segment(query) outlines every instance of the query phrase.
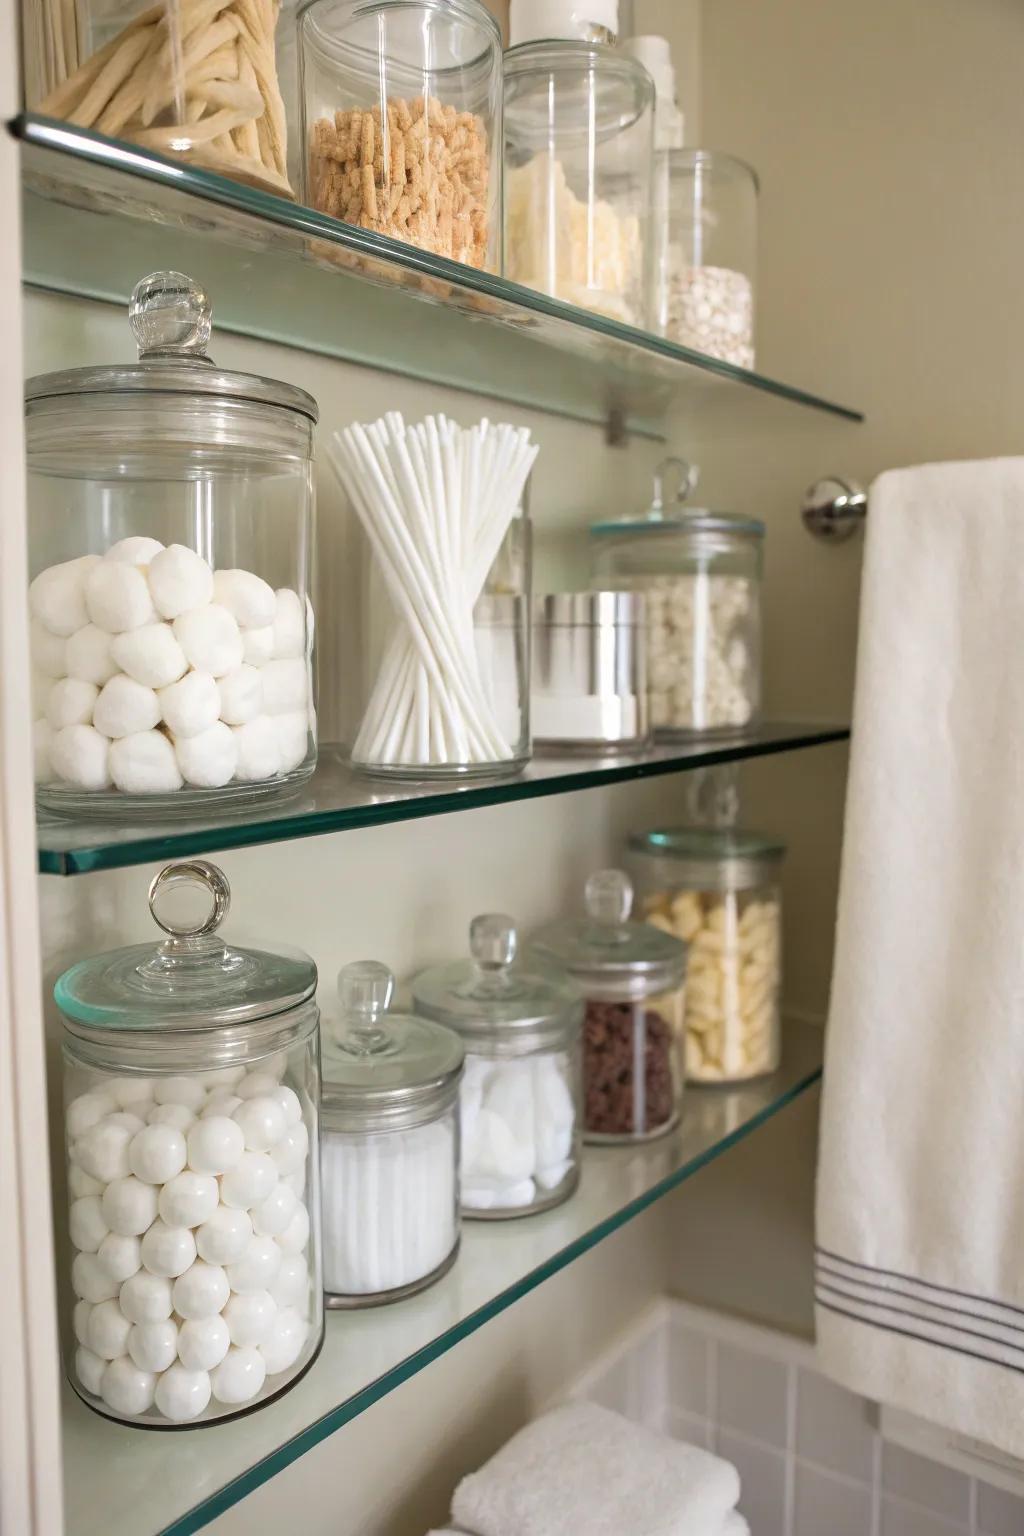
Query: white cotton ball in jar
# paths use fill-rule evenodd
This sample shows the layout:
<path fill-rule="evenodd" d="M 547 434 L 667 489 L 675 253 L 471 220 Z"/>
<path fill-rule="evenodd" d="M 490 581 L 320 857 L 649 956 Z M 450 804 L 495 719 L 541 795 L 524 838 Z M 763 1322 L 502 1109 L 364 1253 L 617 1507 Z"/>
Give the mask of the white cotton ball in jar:
<path fill-rule="evenodd" d="M 205 1119 L 216 1117 L 231 1117 L 235 1109 L 241 1104 L 242 1100 L 235 1094 L 228 1091 L 211 1093 L 199 1117 Z"/>
<path fill-rule="evenodd" d="M 261 628 L 273 625 L 277 606 L 275 593 L 268 583 L 254 573 L 241 569 L 220 569 L 214 572 L 213 599 L 231 612 L 241 628 Z"/>
<path fill-rule="evenodd" d="M 177 1324 L 172 1318 L 159 1321 L 132 1325 L 128 1338 L 128 1354 L 139 1369 L 158 1373 L 168 1369 L 177 1358 L 179 1329 Z"/>
<path fill-rule="evenodd" d="M 87 1331 L 89 1318 L 93 1309 L 93 1304 L 83 1300 L 78 1300 L 73 1308 L 72 1321 L 74 1335 L 78 1343 L 83 1345 L 87 1344 Z"/>
<path fill-rule="evenodd" d="M 130 1171 L 140 1181 L 147 1184 L 163 1184 L 172 1179 L 186 1167 L 187 1147 L 184 1133 L 173 1125 L 150 1123 L 137 1133 L 131 1144 L 129 1156 Z"/>
<path fill-rule="evenodd" d="M 68 1189 L 72 1199 L 77 1199 L 94 1194 L 102 1196 L 104 1192 L 104 1186 L 100 1181 L 93 1178 L 75 1163 L 70 1163 L 68 1169 Z"/>
<path fill-rule="evenodd" d="M 180 544 L 173 544 L 158 553 L 150 560 L 148 570 L 149 589 L 156 609 L 164 619 L 174 620 L 187 611 L 201 608 L 213 599 L 213 572 L 205 560 L 194 551 Z"/>
<path fill-rule="evenodd" d="M 155 1393 L 155 1403 L 158 1410 L 168 1419 L 177 1423 L 187 1422 L 196 1418 L 208 1407 L 211 1395 L 210 1375 L 204 1370 L 189 1370 L 180 1362 L 173 1365 L 157 1378 Z"/>
<path fill-rule="evenodd" d="M 199 1319 L 193 1319 L 183 1322 L 178 1333 L 177 1349 L 180 1360 L 188 1370 L 211 1371 L 223 1360 L 229 1349 L 231 1340 L 228 1326 L 222 1315 L 216 1314 Z"/>
<path fill-rule="evenodd" d="M 278 1180 L 278 1170 L 272 1158 L 265 1152 L 246 1152 L 236 1165 L 225 1173 L 220 1181 L 222 1203 L 229 1207 L 248 1210 L 268 1196 Z"/>
<path fill-rule="evenodd" d="M 111 655 L 121 670 L 138 682 L 154 690 L 165 688 L 182 678 L 188 668 L 185 655 L 168 622 L 156 622 L 115 637 L 111 644 Z"/>
<path fill-rule="evenodd" d="M 165 546 L 158 540 L 149 536 L 136 535 L 125 537 L 109 547 L 103 556 L 104 560 L 130 564 L 139 567 L 148 567 L 154 558 L 164 550 Z"/>
<path fill-rule="evenodd" d="M 53 771 L 59 780 L 76 788 L 92 791 L 100 791 L 110 787 L 111 779 L 109 758 L 111 742 L 92 725 L 73 725 L 54 733 L 50 743 L 50 758 Z"/>
<path fill-rule="evenodd" d="M 103 1239 L 110 1229 L 103 1215 L 100 1197 L 92 1194 L 76 1201 L 69 1208 L 69 1230 L 72 1243 L 78 1250 L 88 1253 L 96 1253 Z"/>
<path fill-rule="evenodd" d="M 120 1286 L 119 1301 L 122 1312 L 132 1323 L 143 1324 L 161 1322 L 170 1318 L 173 1310 L 172 1286 L 170 1277 L 157 1275 L 142 1269 Z"/>
<path fill-rule="evenodd" d="M 264 1361 L 268 1375 L 274 1375 L 290 1368 L 297 1360 L 308 1337 L 308 1324 L 296 1309 L 290 1307 L 278 1311 L 267 1336 L 258 1347 Z"/>
<path fill-rule="evenodd" d="M 111 1362 L 104 1373 L 101 1385 L 100 1395 L 104 1403 L 115 1413 L 126 1416 L 138 1416 L 146 1412 L 154 1403 L 157 1378 L 153 1372 L 143 1371 L 126 1355 Z"/>
<path fill-rule="evenodd" d="M 267 663 L 260 671 L 263 688 L 264 712 L 269 715 L 280 715 L 301 710 L 304 715 L 309 691 L 306 666 L 304 659 L 276 659 Z"/>
<path fill-rule="evenodd" d="M 267 1197 L 250 1211 L 254 1230 L 258 1235 L 276 1237 L 285 1232 L 292 1220 L 299 1205 L 298 1196 L 280 1180 Z"/>
<path fill-rule="evenodd" d="M 72 1263 L 71 1276 L 72 1288 L 76 1297 L 96 1305 L 112 1299 L 118 1295 L 119 1286 L 109 1275 L 95 1254 L 85 1253 L 78 1253 Z"/>
<path fill-rule="evenodd" d="M 218 684 L 220 703 L 220 718 L 229 725 L 242 725 L 263 712 L 263 683 L 260 669 L 244 663 L 235 671 L 221 678 Z"/>
<path fill-rule="evenodd" d="M 53 728 L 46 719 L 39 719 L 33 722 L 32 731 L 33 765 L 34 782 L 38 784 L 47 783 L 52 779 L 54 772 L 52 762 L 52 746 L 54 735 Z"/>
<path fill-rule="evenodd" d="M 112 1279 L 121 1284 L 139 1271 L 141 1264 L 141 1244 L 139 1236 L 128 1236 L 110 1232 L 102 1241 L 97 1252 L 98 1259 Z"/>
<path fill-rule="evenodd" d="M 266 1362 L 256 1347 L 250 1346 L 239 1348 L 232 1346 L 221 1363 L 211 1374 L 212 1393 L 218 1401 L 227 1405 L 238 1405 L 252 1400 L 262 1389 L 267 1372 Z"/>
<path fill-rule="evenodd" d="M 283 1110 L 276 1100 L 267 1094 L 243 1102 L 235 1111 L 232 1118 L 242 1131 L 246 1151 L 266 1152 L 285 1135 L 286 1127 Z"/>
<path fill-rule="evenodd" d="M 132 1324 L 123 1314 L 116 1299 L 109 1299 L 93 1307 L 88 1323 L 86 1345 L 97 1355 L 109 1361 L 127 1353 L 128 1339 Z"/>
<path fill-rule="evenodd" d="M 280 1175 L 284 1176 L 298 1172 L 302 1167 L 308 1154 L 309 1140 L 305 1125 L 301 1121 L 286 1128 L 283 1134 L 270 1149 L 270 1154 L 276 1165 Z"/>
<path fill-rule="evenodd" d="M 86 1347 L 82 1346 L 76 1350 L 74 1364 L 76 1377 L 86 1391 L 96 1397 L 100 1395 L 103 1377 L 109 1364 Z"/>
<path fill-rule="evenodd" d="M 92 723 L 94 710 L 100 691 L 95 685 L 71 678 L 65 677 L 52 685 L 47 703 L 46 719 L 55 732 L 76 725 L 88 725 Z"/>
<path fill-rule="evenodd" d="M 115 787 L 126 794 L 150 794 L 174 792 L 182 788 L 183 780 L 177 761 L 173 744 L 160 732 L 154 729 L 142 731 L 122 737 L 110 745 L 110 771 Z"/>
<path fill-rule="evenodd" d="M 133 1136 L 144 1128 L 145 1122 L 140 1115 L 131 1110 L 117 1109 L 107 1116 L 106 1123 L 110 1125 L 123 1127 L 129 1130 Z"/>
<path fill-rule="evenodd" d="M 141 1106 L 148 1106 L 154 1099 L 154 1085 L 151 1079 L 143 1077 L 122 1077 L 113 1079 L 106 1084 L 105 1091 L 112 1095 L 119 1108 L 141 1113 Z"/>
<path fill-rule="evenodd" d="M 258 782 L 276 777 L 281 772 L 281 753 L 278 733 L 274 720 L 262 713 L 242 726 L 233 727 L 238 747 L 237 779 L 244 782 Z"/>
<path fill-rule="evenodd" d="M 298 658 L 303 656 L 305 649 L 305 613 L 303 603 L 293 589 L 278 589 L 275 595 L 276 604 L 273 622 L 274 634 L 274 645 L 273 656 L 278 659 Z"/>
<path fill-rule="evenodd" d="M 100 691 L 92 712 L 94 725 L 103 735 L 115 739 L 151 730 L 159 723 L 161 714 L 159 701 L 154 690 L 119 672 L 107 682 Z"/>
<path fill-rule="evenodd" d="M 195 1232 L 198 1256 L 208 1262 L 221 1265 L 230 1265 L 241 1259 L 246 1251 L 253 1233 L 252 1219 L 246 1209 L 220 1205 Z"/>
<path fill-rule="evenodd" d="M 198 1173 L 212 1175 L 224 1175 L 240 1162 L 246 1147 L 244 1127 L 233 1117 L 215 1116 L 206 1119 L 201 1119 L 189 1130 L 187 1148 L 189 1167 Z"/>
<path fill-rule="evenodd" d="M 278 715 L 274 717 L 277 728 L 280 757 L 280 771 L 284 773 L 291 772 L 302 764 L 308 751 L 310 727 L 308 711 L 302 710 Z"/>
<path fill-rule="evenodd" d="M 298 1308 L 304 1310 L 308 1302 L 310 1291 L 310 1275 L 305 1259 L 301 1254 L 283 1254 L 276 1276 L 267 1288 L 279 1309 Z"/>
<path fill-rule="evenodd" d="M 118 665 L 114 662 L 111 648 L 114 637 L 92 624 L 87 624 L 73 634 L 66 642 L 66 664 L 68 676 L 101 687 L 118 673 Z"/>
<path fill-rule="evenodd" d="M 162 1078 L 155 1083 L 154 1096 L 158 1104 L 174 1104 L 183 1105 L 196 1114 L 204 1103 L 206 1096 L 206 1088 L 204 1082 L 197 1078 L 185 1075 L 175 1075 Z"/>
<path fill-rule="evenodd" d="M 175 1280 L 172 1293 L 175 1312 L 186 1321 L 203 1319 L 220 1313 L 228 1301 L 230 1290 L 227 1273 L 223 1267 L 197 1258 L 185 1272 L 180 1274 Z"/>
<path fill-rule="evenodd" d="M 274 628 L 271 624 L 265 627 L 242 630 L 243 653 L 244 663 L 259 668 L 273 658 L 275 641 Z"/>
<path fill-rule="evenodd" d="M 228 1326 L 232 1344 L 239 1346 L 251 1346 L 259 1344 L 267 1337 L 277 1312 L 276 1304 L 268 1291 L 258 1290 L 244 1294 L 232 1293 L 223 1310 L 223 1316 Z"/>
<path fill-rule="evenodd" d="M 160 1216 L 168 1226 L 197 1227 L 207 1220 L 219 1206 L 219 1188 L 215 1177 L 186 1169 L 165 1184 L 160 1191 L 158 1206 Z"/>
<path fill-rule="evenodd" d="M 116 1109 L 116 1102 L 111 1094 L 105 1091 L 88 1091 L 74 1098 L 68 1106 L 65 1119 L 68 1136 L 74 1141 Z"/>
<path fill-rule="evenodd" d="M 194 1234 L 186 1227 L 171 1227 L 158 1218 L 142 1237 L 142 1259 L 144 1267 L 149 1273 L 161 1278 L 176 1279 L 185 1273 L 195 1263 L 197 1255 Z"/>
<path fill-rule="evenodd" d="M 240 632 L 234 617 L 219 604 L 210 603 L 203 607 L 188 610 L 173 621 L 174 634 L 182 648 L 191 666 L 219 678 L 237 670 L 243 663 L 243 650 Z"/>
<path fill-rule="evenodd" d="M 90 1175 L 106 1184 L 116 1179 L 127 1177 L 132 1170 L 129 1160 L 129 1150 L 135 1134 L 128 1125 L 113 1123 L 113 1116 L 108 1116 L 86 1131 L 74 1144 L 75 1156 L 81 1167 Z"/>
<path fill-rule="evenodd" d="M 291 1220 L 285 1230 L 275 1240 L 283 1254 L 299 1254 L 306 1249 L 310 1234 L 310 1219 L 305 1205 L 300 1202 Z"/>
<path fill-rule="evenodd" d="M 147 1115 L 147 1122 L 151 1125 L 165 1125 L 186 1133 L 196 1121 L 197 1115 L 184 1104 L 175 1103 L 171 1104 L 156 1104 Z"/>
<path fill-rule="evenodd" d="M 51 632 L 36 618 L 30 618 L 30 656 L 32 665 L 39 674 L 52 680 L 62 679 L 68 675 L 67 658 L 68 640 Z"/>
<path fill-rule="evenodd" d="M 241 1258 L 226 1267 L 227 1278 L 232 1291 L 243 1293 L 269 1289 L 275 1278 L 282 1259 L 282 1250 L 276 1239 L 255 1235 L 250 1240 Z"/>
<path fill-rule="evenodd" d="M 158 617 L 151 598 L 145 575 L 133 566 L 117 562 L 99 561 L 87 574 L 85 582 L 85 601 L 89 621 L 109 634 L 120 634 L 154 622 Z"/>
<path fill-rule="evenodd" d="M 90 621 L 85 598 L 86 581 L 90 573 L 99 563 L 99 556 L 88 555 L 52 566 L 39 573 L 29 585 L 29 604 L 31 613 L 50 633 L 67 638 Z"/>
<path fill-rule="evenodd" d="M 217 681 L 211 673 L 192 670 L 177 682 L 159 690 L 158 697 L 163 721 L 177 740 L 202 734 L 218 721 L 221 704 Z"/>
<path fill-rule="evenodd" d="M 238 758 L 238 747 L 230 727 L 221 721 L 217 721 L 205 731 L 199 734 L 183 738 L 175 743 L 177 763 L 185 783 L 194 787 L 219 788 L 229 783 L 235 774 Z"/>

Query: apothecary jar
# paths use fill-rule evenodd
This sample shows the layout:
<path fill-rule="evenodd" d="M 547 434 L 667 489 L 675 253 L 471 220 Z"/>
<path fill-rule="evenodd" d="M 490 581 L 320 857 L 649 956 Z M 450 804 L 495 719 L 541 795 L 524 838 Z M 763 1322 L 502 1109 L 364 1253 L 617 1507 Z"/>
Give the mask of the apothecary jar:
<path fill-rule="evenodd" d="M 230 946 L 216 932 L 231 901 L 227 879 L 216 866 L 197 860 L 165 866 L 150 887 L 150 911 L 167 936 L 160 944 L 138 944 L 83 960 L 59 976 L 54 993 L 64 1024 L 63 1060 L 70 1245 L 70 1273 L 63 1276 L 66 1368 L 73 1387 L 88 1405 L 111 1419 L 158 1428 L 211 1423 L 269 1401 L 293 1384 L 319 1351 L 323 1330 L 319 1234 L 318 1115 L 320 1085 L 315 963 L 304 953 Z"/>

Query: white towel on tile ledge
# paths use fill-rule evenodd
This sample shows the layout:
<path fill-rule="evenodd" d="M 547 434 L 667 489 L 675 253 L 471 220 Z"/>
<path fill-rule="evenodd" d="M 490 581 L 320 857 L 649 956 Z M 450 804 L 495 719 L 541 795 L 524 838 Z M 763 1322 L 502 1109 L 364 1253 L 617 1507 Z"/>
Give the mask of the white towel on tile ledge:
<path fill-rule="evenodd" d="M 734 1533 L 725 1524 L 739 1497 L 739 1478 L 734 1466 L 707 1452 L 635 1424 L 596 1404 L 580 1402 L 559 1407 L 520 1430 L 482 1469 L 461 1481 L 453 1497 L 452 1516 L 457 1525 L 480 1536 L 728 1536 Z"/>
<path fill-rule="evenodd" d="M 1024 1457 L 1024 458 L 930 466 L 883 474 L 870 497 L 836 954 L 827 1044 L 817 1199 L 817 1334 L 822 1367 L 855 1391 Z"/>

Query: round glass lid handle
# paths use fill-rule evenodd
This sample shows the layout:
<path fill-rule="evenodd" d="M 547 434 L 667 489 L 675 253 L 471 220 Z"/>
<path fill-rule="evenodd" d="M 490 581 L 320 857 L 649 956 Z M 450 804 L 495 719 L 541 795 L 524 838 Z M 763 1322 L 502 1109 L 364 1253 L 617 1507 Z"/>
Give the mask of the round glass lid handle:
<path fill-rule="evenodd" d="M 513 963 L 517 949 L 517 932 L 513 920 L 505 914 L 484 914 L 474 918 L 471 924 L 469 938 L 471 955 L 481 969 L 488 971 L 507 969 Z"/>
<path fill-rule="evenodd" d="M 657 465 L 653 477 L 653 495 L 652 510 L 663 510 L 666 502 L 665 493 L 666 483 L 674 479 L 675 493 L 671 500 L 676 504 L 685 502 L 697 487 L 699 476 L 699 468 L 683 458 L 676 456 L 668 456 Z"/>
<path fill-rule="evenodd" d="M 629 877 L 621 870 L 610 869 L 597 872 L 588 879 L 584 892 L 586 912 L 593 921 L 603 927 L 611 927 L 624 923 L 628 918 L 632 907 L 633 889 Z"/>
<path fill-rule="evenodd" d="M 394 987 L 394 976 L 387 966 L 379 962 L 368 960 L 349 964 L 342 968 L 338 977 L 338 992 L 343 1013 L 361 1024 L 371 1026 L 390 1008 Z"/>
<path fill-rule="evenodd" d="M 134 287 L 129 304 L 129 319 L 136 341 L 140 359 L 164 357 L 188 357 L 209 361 L 205 356 L 212 329 L 212 305 L 203 287 L 185 274 L 172 271 L 162 271 L 149 274 Z"/>
<path fill-rule="evenodd" d="M 174 938 L 194 939 L 213 933 L 228 914 L 231 897 L 230 885 L 224 872 L 217 866 L 204 860 L 195 859 L 166 865 L 153 879 L 149 888 L 148 899 L 151 915 L 159 927 Z M 185 915 L 196 910 L 195 895 L 204 892 L 208 899 L 208 908 L 199 919 Z"/>

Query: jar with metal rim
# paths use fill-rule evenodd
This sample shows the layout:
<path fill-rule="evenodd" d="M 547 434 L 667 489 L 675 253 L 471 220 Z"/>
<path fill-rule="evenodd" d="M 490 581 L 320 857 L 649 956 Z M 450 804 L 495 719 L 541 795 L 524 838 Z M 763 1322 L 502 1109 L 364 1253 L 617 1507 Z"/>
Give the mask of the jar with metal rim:
<path fill-rule="evenodd" d="M 319 1022 L 315 964 L 303 952 L 230 946 L 216 932 L 231 902 L 228 882 L 217 866 L 195 860 L 166 866 L 150 886 L 150 911 L 168 937 L 160 943 L 134 945 L 81 961 L 60 975 L 53 992 L 64 1023 L 63 1064 L 71 1258 L 65 1365 L 77 1395 L 102 1415 L 140 1426 L 162 1428 L 208 1424 L 267 1403 L 293 1384 L 317 1355 L 323 1336 L 318 1195 Z"/>
<path fill-rule="evenodd" d="M 578 1184 L 581 1122 L 581 1028 L 584 1005 L 576 988 L 561 971 L 530 956 L 525 962 L 517 959 L 517 931 L 512 919 L 501 914 L 474 917 L 469 934 L 470 958 L 429 968 L 414 979 L 413 996 L 417 1011 L 450 1027 L 462 1037 L 467 1053 L 461 1092 L 461 1178 L 463 1214 L 497 1220 L 532 1214 L 563 1202 Z"/>
<path fill-rule="evenodd" d="M 459 1090 L 464 1054 L 462 1042 L 454 1032 L 426 1019 L 390 1011 L 395 979 L 386 966 L 372 960 L 346 965 L 338 975 L 340 1015 L 325 1031 L 323 1054 L 322 1169 L 325 1292 L 327 1307 L 360 1307 L 398 1300 L 431 1285 L 454 1264 L 459 1244 Z"/>

